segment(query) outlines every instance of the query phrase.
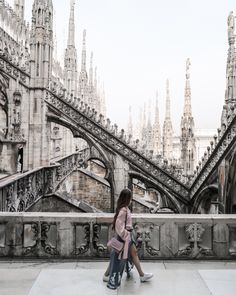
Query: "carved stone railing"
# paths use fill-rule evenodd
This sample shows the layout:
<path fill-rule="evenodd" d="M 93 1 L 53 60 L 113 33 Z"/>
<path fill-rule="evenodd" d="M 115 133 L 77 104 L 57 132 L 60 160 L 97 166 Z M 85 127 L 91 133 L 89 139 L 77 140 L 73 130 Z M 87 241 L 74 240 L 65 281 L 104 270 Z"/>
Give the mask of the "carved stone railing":
<path fill-rule="evenodd" d="M 35 257 L 64 258 L 83 259 L 104 258 L 109 256 L 109 252 L 107 248 L 107 242 L 113 234 L 111 227 L 113 216 L 112 214 L 95 213 L 91 214 L 61 213 L 0 213 L 0 256 L 5 257 Z M 140 257 L 146 259 L 156 260 L 161 259 L 236 259 L 236 215 L 222 215 L 218 216 L 202 215 L 167 215 L 155 216 L 148 214 L 137 214 L 132 216 L 133 218 L 134 231 L 133 231 Z"/>
<path fill-rule="evenodd" d="M 4 180 L 0 182 L 0 211 L 15 212 L 21 212 L 25 211 L 42 197 L 49 195 L 55 192 L 59 184 L 71 173 L 82 166 L 86 156 L 86 152 L 82 152 L 80 153 L 76 153 L 61 159 L 56 163 L 52 166 L 36 169 L 19 175 L 14 178 Z"/>
<path fill-rule="evenodd" d="M 13 39 L 1 28 L 0 29 L 0 57 L 5 61 L 5 65 L 2 61 L 0 62 L 6 66 L 4 67 L 7 73 L 12 75 L 18 78 L 19 77 L 25 84 L 26 78 L 26 76 L 29 75 L 30 71 L 30 56 L 28 47 L 24 47 L 26 46 L 18 43 Z M 1 67 L 3 68 L 2 64 Z"/>
<path fill-rule="evenodd" d="M 21 212 L 26 210 L 34 203 L 44 195 L 45 191 L 46 184 L 45 179 L 45 169 L 39 168 L 23 174 L 21 174 L 13 179 L 9 180 L 7 179 L 0 182 L 0 211 Z"/>
<path fill-rule="evenodd" d="M 98 116 L 95 110 L 92 110 L 82 102 L 78 104 L 78 99 L 73 97 L 65 98 L 67 97 L 60 97 L 48 90 L 46 93 L 45 100 L 47 103 L 50 110 L 55 111 L 68 121 L 74 126 L 78 126 L 78 130 L 81 129 L 95 137 L 99 141 L 108 146 L 146 174 L 158 180 L 160 184 L 163 188 L 167 187 L 171 191 L 184 198 L 187 198 L 188 194 L 188 187 L 180 181 L 180 175 L 176 174 L 169 170 L 169 167 L 160 167 L 150 159 L 147 158 L 138 151 L 137 148 L 127 141 L 124 136 L 123 132 L 119 133 L 115 127 L 110 126 L 108 121 L 104 126 L 104 120 L 102 115 Z"/>
<path fill-rule="evenodd" d="M 47 172 L 47 176 L 50 180 L 50 184 L 48 190 L 45 194 L 49 194 L 56 191 L 61 182 L 62 182 L 74 171 L 83 166 L 84 162 L 88 159 L 89 155 L 89 151 L 88 149 L 84 149 L 84 150 L 62 158 L 61 159 L 56 161 L 55 166 L 52 166 L 52 168 L 48 168 L 46 174 Z"/>
<path fill-rule="evenodd" d="M 225 130 L 218 129 L 218 136 L 214 136 L 214 143 L 213 141 L 210 143 L 211 147 L 209 146 L 198 166 L 194 176 L 191 183 L 190 192 L 190 198 L 193 198 L 196 193 L 199 192 L 206 181 L 209 177 L 215 170 L 216 167 L 220 164 L 222 160 L 227 154 L 230 150 L 233 145 L 236 141 L 236 108 L 232 108 L 229 113 L 227 121 L 227 125 L 224 125 Z"/>

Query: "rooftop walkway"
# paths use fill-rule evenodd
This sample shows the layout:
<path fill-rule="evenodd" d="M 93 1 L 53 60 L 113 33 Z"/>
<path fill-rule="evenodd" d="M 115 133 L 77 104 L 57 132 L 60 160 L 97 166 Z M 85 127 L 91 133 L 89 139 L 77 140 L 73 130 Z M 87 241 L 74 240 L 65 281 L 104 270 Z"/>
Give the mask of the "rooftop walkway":
<path fill-rule="evenodd" d="M 154 277 L 151 281 L 144 283 L 140 283 L 136 270 L 132 270 L 132 277 L 127 281 L 125 273 L 123 277 L 121 287 L 115 291 L 108 289 L 102 279 L 103 274 L 108 262 L 83 262 L 59 261 L 53 262 L 42 260 L 28 261 L 20 261 L 0 260 L 0 295 L 68 295 L 103 295 L 112 294 L 159 295 L 236 295 L 236 261 L 172 261 L 142 262 L 143 269 L 147 272 L 154 272 Z"/>

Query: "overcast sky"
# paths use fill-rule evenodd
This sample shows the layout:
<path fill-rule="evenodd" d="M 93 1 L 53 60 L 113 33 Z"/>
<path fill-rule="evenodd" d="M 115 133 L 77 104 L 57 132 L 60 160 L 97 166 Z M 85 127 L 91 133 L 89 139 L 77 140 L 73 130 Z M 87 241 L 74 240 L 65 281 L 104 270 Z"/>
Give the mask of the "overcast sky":
<path fill-rule="evenodd" d="M 150 100 L 154 101 L 158 89 L 161 124 L 163 124 L 165 109 L 165 92 L 166 78 L 170 79 L 171 113 L 174 130 L 179 131 L 180 121 L 183 110 L 185 78 L 185 64 L 188 56 L 191 60 L 191 68 L 192 108 L 196 128 L 217 128 L 220 124 L 220 117 L 224 99 L 226 81 L 225 74 L 228 45 L 227 36 L 227 18 L 230 11 L 236 9 L 236 2 L 232 0 L 97 0 L 76 0 L 76 36 L 79 61 L 81 54 L 82 32 L 85 27 L 87 31 L 87 40 L 88 54 L 92 49 L 99 74 L 105 84 L 108 112 L 108 116 L 121 127 L 127 127 L 129 105 L 133 106 L 133 117 L 138 117 L 138 108 Z M 70 0 L 53 0 L 56 13 L 56 26 L 58 45 L 58 55 L 62 56 L 66 44 L 70 4 Z M 26 16 L 29 21 L 33 0 L 26 0 Z"/>

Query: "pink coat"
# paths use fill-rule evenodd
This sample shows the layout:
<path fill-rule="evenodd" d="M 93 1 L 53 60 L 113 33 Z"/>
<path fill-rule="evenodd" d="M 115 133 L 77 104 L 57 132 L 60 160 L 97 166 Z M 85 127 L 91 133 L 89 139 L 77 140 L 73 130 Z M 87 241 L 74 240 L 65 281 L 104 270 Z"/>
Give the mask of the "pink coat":
<path fill-rule="evenodd" d="M 126 229 L 132 229 L 132 220 L 131 213 L 128 207 L 125 207 L 121 208 L 117 217 L 115 225 L 115 230 L 118 236 L 119 235 L 125 243 L 124 245 L 123 258 L 123 259 L 127 259 L 128 257 L 128 253 L 129 243 L 131 240 L 131 233 Z M 125 228 L 125 224 L 126 222 L 126 226 Z"/>

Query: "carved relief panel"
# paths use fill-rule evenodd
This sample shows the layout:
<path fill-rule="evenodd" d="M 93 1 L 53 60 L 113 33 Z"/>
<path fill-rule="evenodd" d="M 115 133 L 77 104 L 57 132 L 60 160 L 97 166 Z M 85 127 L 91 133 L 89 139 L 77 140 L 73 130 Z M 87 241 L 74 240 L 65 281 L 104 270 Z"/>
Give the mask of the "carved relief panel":
<path fill-rule="evenodd" d="M 199 223 L 192 223 L 194 224 L 183 225 L 179 225 L 178 228 L 178 249 L 179 249 L 176 256 L 194 258 L 214 256 L 213 248 L 212 243 L 213 236 L 212 231 L 213 231 L 212 226 L 204 225 L 203 225 Z"/>
<path fill-rule="evenodd" d="M 24 255 L 28 255 L 32 256 L 39 255 L 44 256 L 45 254 L 50 256 L 54 256 L 58 254 L 57 246 L 58 242 L 58 239 L 57 224 L 53 223 L 42 222 L 42 223 L 35 222 L 33 223 L 28 223 L 24 224 L 23 235 L 23 243 Z"/>
<path fill-rule="evenodd" d="M 231 256 L 235 256 L 236 258 L 236 225 L 234 226 L 229 226 L 229 253 Z"/>
<path fill-rule="evenodd" d="M 147 257 L 155 257 L 160 256 L 160 229 L 161 225 L 158 225 L 150 223 L 138 223 L 134 225 L 134 240 L 136 241 L 137 247 L 138 250 L 142 258 L 144 256 Z"/>
<path fill-rule="evenodd" d="M 93 227 L 93 248 L 96 252 L 97 255 L 102 256 L 106 255 L 108 254 L 107 250 L 107 246 L 109 229 L 109 224 L 104 224 L 100 223 L 102 224 L 94 224 Z"/>
<path fill-rule="evenodd" d="M 91 232 L 89 223 L 81 224 L 82 223 L 77 223 L 75 224 L 74 225 L 74 249 L 72 255 L 81 256 L 82 256 L 86 253 L 87 254 L 89 254 L 90 250 L 90 232 Z"/>
<path fill-rule="evenodd" d="M 4 248 L 6 244 L 6 225 L 4 224 L 0 224 L 0 248 Z"/>

